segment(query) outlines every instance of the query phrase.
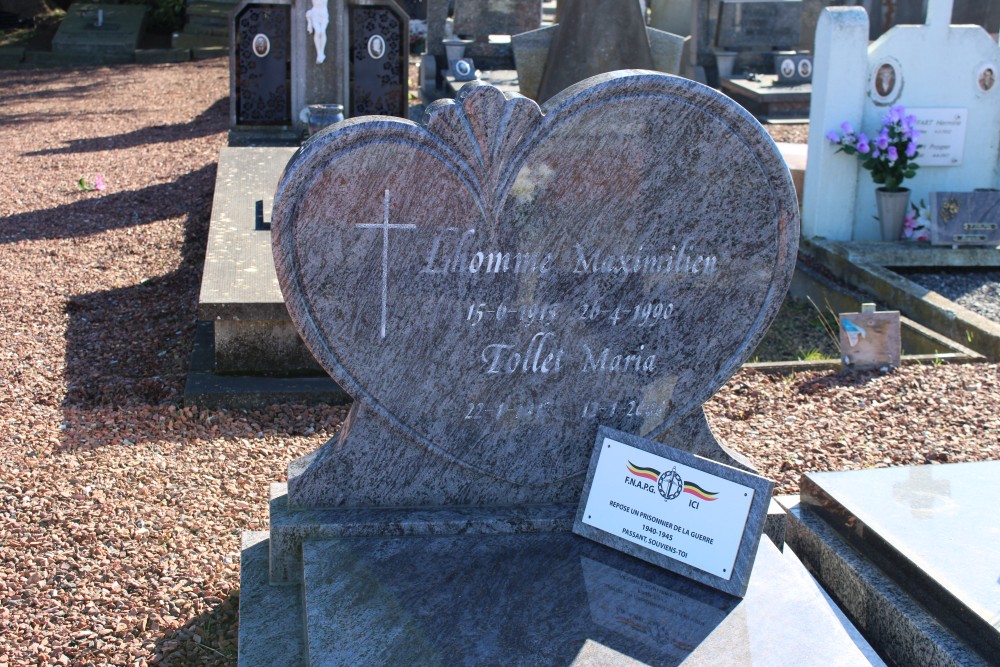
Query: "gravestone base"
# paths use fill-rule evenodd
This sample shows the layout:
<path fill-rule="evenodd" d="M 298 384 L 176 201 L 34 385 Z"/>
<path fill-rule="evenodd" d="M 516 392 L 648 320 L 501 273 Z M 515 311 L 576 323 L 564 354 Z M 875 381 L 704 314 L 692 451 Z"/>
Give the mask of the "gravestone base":
<path fill-rule="evenodd" d="M 987 665 L 1000 649 L 1000 634 L 994 624 L 997 595 L 996 573 L 993 567 L 998 538 L 988 527 L 997 498 L 995 479 L 1000 461 L 932 466 L 928 465 L 806 475 L 802 482 L 802 496 L 781 498 L 789 513 L 786 535 L 788 544 L 880 654 L 896 664 L 955 665 Z"/>
<path fill-rule="evenodd" d="M 881 664 L 870 648 L 840 617 L 796 559 L 783 554 L 768 540 L 761 540 L 746 598 L 733 597 L 565 531 L 537 533 L 413 535 L 392 534 L 398 526 L 371 526 L 382 531 L 365 536 L 316 536 L 303 541 L 297 584 L 268 584 L 267 533 L 245 533 L 241 571 L 239 666 L 247 667 L 276 665 L 523 664 L 543 665 L 590 664 L 614 665 L 665 664 L 757 665 L 828 663 L 842 665 Z"/>
<path fill-rule="evenodd" d="M 75 3 L 70 8 L 52 40 L 52 52 L 57 55 L 78 57 L 77 64 L 95 62 L 102 63 L 121 63 L 134 61 L 136 49 L 145 27 L 147 8 L 140 5 L 118 5 L 90 3 Z M 97 25 L 99 11 L 101 15 L 101 26 Z"/>
<path fill-rule="evenodd" d="M 777 75 L 756 75 L 757 81 L 741 78 L 722 79 L 720 83 L 722 91 L 738 102 L 746 109 L 760 119 L 799 119 L 803 122 L 808 121 L 812 87 L 810 83 L 795 85 L 777 85 Z"/>

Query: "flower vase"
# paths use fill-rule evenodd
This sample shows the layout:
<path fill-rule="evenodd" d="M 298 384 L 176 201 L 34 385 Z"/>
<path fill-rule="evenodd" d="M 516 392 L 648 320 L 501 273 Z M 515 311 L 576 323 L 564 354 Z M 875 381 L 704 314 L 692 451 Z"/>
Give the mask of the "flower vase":
<path fill-rule="evenodd" d="M 881 230 L 881 241 L 898 241 L 901 237 L 904 218 L 909 209 L 910 195 L 909 189 L 903 188 L 897 191 L 889 191 L 882 187 L 876 189 L 876 201 Z"/>

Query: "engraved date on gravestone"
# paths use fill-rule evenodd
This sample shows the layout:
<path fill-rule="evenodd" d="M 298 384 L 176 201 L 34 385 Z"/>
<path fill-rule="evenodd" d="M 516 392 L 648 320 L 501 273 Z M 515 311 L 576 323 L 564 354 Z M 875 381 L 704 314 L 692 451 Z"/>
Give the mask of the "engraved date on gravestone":
<path fill-rule="evenodd" d="M 335 379 L 373 414 L 427 449 L 514 484 L 545 485 L 583 472 L 598 423 L 653 437 L 707 400 L 751 352 L 782 301 L 793 268 L 798 231 L 795 198 L 787 172 L 770 139 L 745 112 L 706 87 L 664 75 L 635 73 L 606 75 L 554 98 L 543 111 L 527 98 L 509 99 L 490 85 L 469 84 L 459 99 L 430 106 L 426 127 L 402 119 L 356 118 L 306 144 L 287 166 L 274 202 L 273 238 L 276 266 L 289 312 L 315 357 Z"/>

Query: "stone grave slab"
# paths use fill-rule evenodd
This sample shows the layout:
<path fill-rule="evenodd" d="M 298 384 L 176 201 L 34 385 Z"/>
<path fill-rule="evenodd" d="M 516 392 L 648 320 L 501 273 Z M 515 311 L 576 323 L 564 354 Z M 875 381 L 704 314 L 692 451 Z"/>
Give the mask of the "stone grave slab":
<path fill-rule="evenodd" d="M 128 62 L 132 60 L 145 26 L 147 7 L 140 5 L 117 5 L 93 3 L 73 3 L 52 40 L 52 49 L 55 54 L 87 56 L 98 58 L 105 62 Z"/>
<path fill-rule="evenodd" d="M 801 41 L 801 32 L 802 0 L 725 0 L 719 4 L 719 17 L 716 25 L 715 46 L 721 49 L 732 50 L 749 49 L 747 50 L 795 49 Z"/>
<path fill-rule="evenodd" d="M 991 462 L 912 466 L 870 470 L 808 474 L 802 478 L 800 502 L 832 527 L 844 540 L 876 566 L 942 624 L 983 657 L 1000 655 L 1000 632 L 995 625 L 1000 604 L 1000 571 L 995 556 L 1000 546 L 1000 532 L 995 519 L 995 509 L 1000 501 L 1000 489 L 995 482 L 1000 476 L 1000 460 Z"/>
<path fill-rule="evenodd" d="M 604 665 L 742 665 L 808 664 L 871 665 L 864 646 L 854 642 L 804 571 L 789 566 L 776 547 L 763 539 L 746 598 L 741 601 L 571 534 L 520 535 L 347 538 L 307 542 L 304 549 L 307 654 L 325 658 L 312 664 L 337 665 L 463 664 Z"/>
<path fill-rule="evenodd" d="M 454 31 L 456 35 L 469 38 L 474 41 L 466 47 L 465 55 L 472 57 L 479 66 L 488 69 L 509 69 L 513 66 L 510 36 L 540 28 L 542 19 L 542 0 L 457 0 L 454 7 Z"/>
<path fill-rule="evenodd" d="M 547 56 L 545 68 L 539 87 L 538 100 L 544 101 L 566 88 L 589 77 L 608 72 L 626 69 L 653 69 L 653 62 L 644 18 L 639 2 L 605 2 L 601 0 L 568 0 L 559 12 L 559 30 L 555 34 Z"/>
<path fill-rule="evenodd" d="M 184 400 L 203 405 L 254 405 L 276 400 L 343 400 L 343 393 L 320 369 L 300 339 L 288 315 L 275 274 L 268 227 L 273 194 L 283 167 L 296 149 L 280 147 L 224 148 L 220 151 L 198 308 L 199 325 Z"/>
<path fill-rule="evenodd" d="M 779 84 L 777 75 L 757 74 L 753 80 L 741 77 L 722 79 L 720 83 L 722 90 L 738 102 L 757 117 L 764 120 L 808 119 L 812 89 L 812 83 L 803 83 L 791 85 Z"/>
<path fill-rule="evenodd" d="M 716 444 L 700 406 L 749 356 L 780 304 L 794 268 L 798 208 L 787 168 L 770 138 L 741 108 L 703 86 L 664 75 L 632 72 L 601 76 L 553 100 L 544 114 L 529 99 L 509 99 L 490 86 L 469 84 L 458 101 L 429 106 L 426 127 L 390 119 L 351 121 L 310 141 L 292 158 L 277 189 L 272 222 L 275 265 L 288 311 L 313 355 L 334 379 L 358 400 L 339 441 L 290 466 L 289 501 L 294 506 L 327 507 L 572 502 L 580 491 L 597 423 L 680 442 L 687 450 L 746 467 L 746 461 Z M 405 473 L 391 486 L 377 486 L 350 472 L 362 457 L 369 475 Z M 725 298 L 726 308 L 704 308 L 706 301 Z M 756 233 L 734 233 L 742 225 Z"/>
<path fill-rule="evenodd" d="M 788 543 L 881 654 L 897 664 L 985 665 L 995 663 L 997 630 L 994 624 L 998 585 L 991 558 L 997 536 L 988 515 L 995 501 L 988 490 L 984 497 L 978 491 L 992 488 L 1000 461 L 816 474 L 803 478 L 803 496 L 778 499 L 789 509 Z"/>
<path fill-rule="evenodd" d="M 993 247 L 1000 246 L 1000 190 L 971 192 L 931 192 L 931 244 L 936 245 L 955 245 L 972 246 L 977 245 Z"/>

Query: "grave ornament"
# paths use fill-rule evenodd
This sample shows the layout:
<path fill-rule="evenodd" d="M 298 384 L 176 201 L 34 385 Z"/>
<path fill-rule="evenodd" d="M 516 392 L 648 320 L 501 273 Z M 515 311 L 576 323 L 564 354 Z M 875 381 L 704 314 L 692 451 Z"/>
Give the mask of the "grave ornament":
<path fill-rule="evenodd" d="M 279 281 L 292 320 L 317 361 L 356 400 L 338 437 L 289 467 L 289 503 L 296 507 L 521 504 L 577 501 L 599 424 L 647 436 L 723 462 L 749 468 L 748 461 L 715 441 L 701 407 L 752 352 L 781 305 L 794 267 L 798 237 L 797 204 L 789 173 L 769 136 L 749 114 L 715 91 L 691 81 L 646 71 L 624 71 L 593 77 L 562 92 L 543 106 L 474 81 L 457 98 L 430 105 L 425 126 L 385 116 L 354 118 L 316 134 L 291 158 L 276 192 L 271 237 Z"/>
<path fill-rule="evenodd" d="M 325 53 L 327 38 L 327 30 L 329 22 L 329 15 L 327 5 L 327 0 L 312 0 L 312 7 L 305 12 L 305 16 L 307 24 L 307 32 L 313 35 L 314 43 L 316 51 L 316 64 L 322 64 L 326 57 Z"/>

